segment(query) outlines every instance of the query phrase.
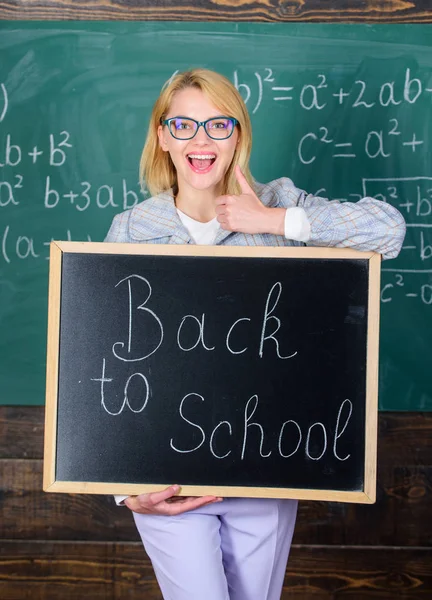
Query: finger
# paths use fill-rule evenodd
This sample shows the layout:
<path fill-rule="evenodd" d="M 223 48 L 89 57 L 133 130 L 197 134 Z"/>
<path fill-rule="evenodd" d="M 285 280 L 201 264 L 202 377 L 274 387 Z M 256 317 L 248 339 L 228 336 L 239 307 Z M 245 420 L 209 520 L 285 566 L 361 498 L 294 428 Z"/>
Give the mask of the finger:
<path fill-rule="evenodd" d="M 185 512 L 197 509 L 206 505 L 221 501 L 222 499 L 217 498 L 213 496 L 206 496 L 204 497 L 199 497 L 195 498 L 191 497 L 186 497 L 185 502 L 181 503 L 172 503 L 168 505 L 168 511 L 170 515 L 176 515 Z"/>
<path fill-rule="evenodd" d="M 128 507 L 130 510 L 135 512 L 141 508 L 141 504 L 137 501 L 137 497 L 135 496 L 130 496 L 124 500 L 124 505 Z"/>
<path fill-rule="evenodd" d="M 139 495 L 136 497 L 137 503 L 141 506 L 154 506 L 174 496 L 180 492 L 180 486 L 176 484 L 168 487 L 165 489 L 159 492 L 148 493 Z"/>
<path fill-rule="evenodd" d="M 228 231 L 231 230 L 229 225 L 228 222 L 224 216 L 219 216 L 218 215 L 217 220 L 221 228 Z"/>
<path fill-rule="evenodd" d="M 147 510 L 151 509 L 158 504 L 165 501 L 169 498 L 171 498 L 180 492 L 180 486 L 176 484 L 169 487 L 159 492 L 149 493 L 144 493 L 137 496 L 131 496 L 125 499 L 124 504 L 131 510 L 135 512 L 140 512 L 144 509 Z"/>
<path fill-rule="evenodd" d="M 221 206 L 217 206 L 215 210 L 217 216 L 218 215 L 222 215 L 226 213 L 226 206 L 224 205 L 219 205 Z"/>
<path fill-rule="evenodd" d="M 242 193 L 247 194 L 251 194 L 255 195 L 254 191 L 249 184 L 241 169 L 239 165 L 236 165 L 235 169 L 236 177 L 237 180 L 240 186 Z"/>
<path fill-rule="evenodd" d="M 191 499 L 195 499 L 196 497 L 179 496 L 175 496 L 171 498 L 167 498 L 166 503 L 170 504 L 179 503 L 185 503 L 191 500 Z"/>
<path fill-rule="evenodd" d="M 198 496 L 176 496 L 171 498 L 170 498 L 165 502 L 170 503 L 184 503 L 193 499 L 202 498 Z M 209 498 L 213 498 L 215 502 L 216 501 L 220 501 L 223 499 L 219 497 L 210 496 L 206 496 Z"/>
<path fill-rule="evenodd" d="M 159 492 L 153 492 L 150 494 L 142 494 L 145 498 L 142 499 L 150 502 L 151 505 L 159 504 L 159 502 L 163 502 L 169 498 L 171 498 L 180 492 L 180 485 L 174 484 L 176 485 L 171 485 L 163 490 Z M 140 499 L 140 496 L 137 496 L 138 500 Z"/>
<path fill-rule="evenodd" d="M 216 206 L 220 206 L 232 204 L 234 201 L 234 200 L 231 196 L 225 195 L 217 197 L 215 202 Z"/>

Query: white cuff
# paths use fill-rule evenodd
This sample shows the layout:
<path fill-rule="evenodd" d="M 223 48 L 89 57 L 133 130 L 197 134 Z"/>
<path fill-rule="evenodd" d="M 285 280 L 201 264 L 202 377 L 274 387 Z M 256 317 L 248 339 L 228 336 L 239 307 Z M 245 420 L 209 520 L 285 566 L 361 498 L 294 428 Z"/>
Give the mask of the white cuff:
<path fill-rule="evenodd" d="M 123 506 L 124 504 L 124 500 L 130 496 L 124 495 L 115 495 L 114 498 L 116 504 L 120 506 Z"/>
<path fill-rule="evenodd" d="M 286 210 L 284 226 L 285 229 L 284 234 L 287 239 L 303 242 L 309 241 L 311 229 L 309 220 L 305 211 L 302 207 L 293 207 Z"/>

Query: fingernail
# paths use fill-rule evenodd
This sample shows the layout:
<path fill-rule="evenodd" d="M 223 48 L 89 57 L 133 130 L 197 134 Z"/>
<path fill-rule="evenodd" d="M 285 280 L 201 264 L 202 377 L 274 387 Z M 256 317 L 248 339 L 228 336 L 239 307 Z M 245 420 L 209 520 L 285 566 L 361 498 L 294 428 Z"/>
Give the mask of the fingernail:
<path fill-rule="evenodd" d="M 173 489 L 174 493 L 176 493 L 180 490 L 180 486 L 177 484 L 176 484 L 172 486 L 172 491 Z"/>

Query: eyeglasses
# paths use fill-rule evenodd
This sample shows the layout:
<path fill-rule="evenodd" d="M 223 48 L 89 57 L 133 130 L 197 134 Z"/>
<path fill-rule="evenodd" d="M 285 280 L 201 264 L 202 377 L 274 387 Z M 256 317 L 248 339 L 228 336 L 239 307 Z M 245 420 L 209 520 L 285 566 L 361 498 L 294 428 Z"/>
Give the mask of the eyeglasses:
<path fill-rule="evenodd" d="M 161 125 L 167 125 L 171 134 L 175 139 L 186 140 L 192 139 L 197 133 L 201 125 L 211 139 L 219 140 L 228 139 L 233 134 L 234 128 L 239 122 L 234 118 L 222 116 L 209 119 L 201 122 L 187 117 L 178 116 L 165 120 L 161 120 Z"/>

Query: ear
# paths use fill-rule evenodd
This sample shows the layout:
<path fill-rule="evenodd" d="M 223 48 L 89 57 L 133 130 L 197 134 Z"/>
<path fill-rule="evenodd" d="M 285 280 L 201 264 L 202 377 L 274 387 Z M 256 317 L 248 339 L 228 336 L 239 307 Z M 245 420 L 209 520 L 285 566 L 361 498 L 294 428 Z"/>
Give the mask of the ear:
<path fill-rule="evenodd" d="M 163 151 L 168 151 L 168 145 L 166 141 L 165 136 L 164 128 L 160 125 L 159 124 L 157 132 L 160 146 Z"/>

